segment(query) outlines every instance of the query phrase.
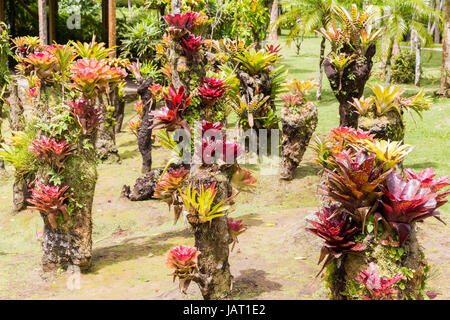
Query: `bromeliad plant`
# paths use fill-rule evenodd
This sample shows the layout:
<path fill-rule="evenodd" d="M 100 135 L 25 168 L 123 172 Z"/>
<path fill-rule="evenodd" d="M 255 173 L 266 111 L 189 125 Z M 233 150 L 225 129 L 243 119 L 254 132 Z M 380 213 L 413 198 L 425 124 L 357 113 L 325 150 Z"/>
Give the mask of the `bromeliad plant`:
<path fill-rule="evenodd" d="M 197 260 L 198 255 L 202 253 L 195 247 L 180 245 L 182 246 L 175 247 L 171 250 L 169 252 L 166 259 L 166 266 L 174 270 L 173 277 L 173 282 L 177 278 L 179 278 L 179 287 L 181 292 L 185 293 L 191 281 L 194 277 L 197 271 L 198 271 Z"/>
<path fill-rule="evenodd" d="M 365 84 L 369 78 L 373 64 L 372 59 L 375 54 L 376 48 L 376 42 L 383 32 L 382 29 L 371 31 L 371 24 L 376 14 L 376 12 L 371 5 L 366 7 L 362 12 L 358 12 L 356 4 L 352 4 L 350 13 L 344 7 L 338 6 L 334 6 L 333 11 L 330 18 L 331 22 L 332 30 L 326 30 L 322 28 L 319 33 L 331 43 L 331 51 L 325 59 L 323 65 L 333 91 L 339 103 L 340 126 L 357 128 L 358 124 L 358 114 L 352 104 L 353 99 L 358 99 L 362 96 Z M 341 23 L 341 27 L 336 27 L 335 15 Z"/>
<path fill-rule="evenodd" d="M 362 283 L 369 293 L 369 296 L 364 295 L 360 296 L 365 300 L 390 300 L 394 298 L 397 293 L 397 289 L 393 287 L 396 283 L 405 278 L 401 273 L 396 274 L 391 278 L 381 276 L 380 271 L 378 266 L 372 262 L 373 263 L 369 263 L 367 270 L 364 270 L 354 279 Z"/>
<path fill-rule="evenodd" d="M 31 198 L 27 201 L 32 205 L 30 209 L 38 210 L 45 215 L 47 223 L 55 230 L 58 228 L 59 221 L 65 221 L 69 219 L 69 214 L 66 200 L 74 194 L 72 193 L 66 193 L 70 186 L 59 187 L 58 185 L 54 186 L 37 183 L 36 185 L 31 191 Z"/>
<path fill-rule="evenodd" d="M 321 211 L 316 212 L 317 221 L 311 220 L 306 220 L 316 228 L 306 228 L 306 230 L 320 237 L 325 240 L 325 241 L 321 249 L 318 265 L 323 261 L 323 265 L 317 276 L 321 273 L 324 268 L 334 260 L 346 253 L 352 253 L 357 254 L 366 248 L 364 244 L 355 242 L 355 236 L 358 232 L 359 228 L 347 213 L 343 212 L 337 204 L 332 206 L 323 208 Z"/>
<path fill-rule="evenodd" d="M 61 171 L 64 167 L 64 162 L 68 156 L 72 154 L 72 153 L 76 148 L 64 140 L 58 141 L 53 138 L 47 138 L 44 134 L 39 139 L 35 139 L 31 141 L 32 146 L 31 147 L 30 152 L 34 154 L 41 161 L 49 164 L 54 167 Z"/>
<path fill-rule="evenodd" d="M 202 185 L 198 188 L 194 187 L 190 184 L 181 191 L 181 195 L 186 213 L 186 218 L 191 224 L 196 225 L 207 222 L 211 223 L 212 219 L 219 217 L 224 216 L 226 211 L 230 209 L 232 206 L 224 204 L 231 200 L 231 197 L 224 199 L 213 205 L 214 199 L 217 194 L 217 190 L 215 186 L 215 181 L 211 185 L 207 186 Z"/>
<path fill-rule="evenodd" d="M 230 235 L 232 243 L 231 252 L 234 248 L 236 243 L 239 243 L 238 238 L 238 236 L 247 230 L 247 227 L 243 224 L 243 220 L 235 220 L 232 218 L 228 218 L 227 223 L 228 221 L 228 228 Z"/>
<path fill-rule="evenodd" d="M 450 191 L 438 193 L 439 190 L 450 185 L 450 179 L 447 177 L 440 178 L 438 183 L 430 182 L 428 188 L 426 184 L 414 177 L 418 177 L 412 170 L 408 170 L 409 177 L 405 179 L 400 175 L 396 174 L 390 175 L 386 181 L 386 186 L 379 186 L 384 194 L 381 203 L 383 207 L 380 213 L 376 214 L 375 219 L 376 221 L 380 220 L 387 223 L 391 227 L 395 229 L 399 236 L 400 246 L 404 243 L 411 231 L 412 223 L 416 221 L 422 221 L 426 218 L 433 216 L 443 222 L 438 216 L 440 212 L 435 210 L 449 201 L 445 197 L 450 194 Z M 434 186 L 433 190 L 429 187 Z"/>
<path fill-rule="evenodd" d="M 352 235 L 351 241 L 364 246 L 364 254 L 360 256 L 350 255 L 336 257 L 339 261 L 327 264 L 326 277 L 334 299 L 348 299 L 366 297 L 366 287 L 372 299 L 423 299 L 425 292 L 426 279 L 429 268 L 424 261 L 424 256 L 417 239 L 415 223 L 432 216 L 441 221 L 437 209 L 447 203 L 450 190 L 445 190 L 450 184 L 450 177 L 437 178 L 432 167 L 418 173 L 410 169 L 395 168 L 403 173 L 393 173 L 393 170 L 413 148 L 398 142 L 380 141 L 367 132 L 344 128 L 335 128 L 327 140 L 314 148 L 318 151 L 318 162 L 323 167 L 324 173 L 322 184 L 318 187 L 325 192 L 326 199 L 332 202 L 334 210 L 323 218 L 328 224 L 321 222 L 323 233 L 319 234 L 318 222 L 310 222 L 317 227 L 315 233 L 327 240 L 324 235 L 339 231 L 330 222 L 339 215 L 346 215 L 357 229 Z M 393 279 L 392 283 L 388 278 L 376 277 L 374 267 L 370 268 L 375 278 L 370 279 L 372 273 L 365 269 L 368 263 L 374 263 L 383 267 L 383 271 Z M 399 279 L 400 272 L 403 277 L 399 293 L 392 295 L 397 288 L 393 286 Z M 356 277 L 365 287 L 355 284 Z M 323 251 L 320 256 L 322 261 L 324 255 Z"/>

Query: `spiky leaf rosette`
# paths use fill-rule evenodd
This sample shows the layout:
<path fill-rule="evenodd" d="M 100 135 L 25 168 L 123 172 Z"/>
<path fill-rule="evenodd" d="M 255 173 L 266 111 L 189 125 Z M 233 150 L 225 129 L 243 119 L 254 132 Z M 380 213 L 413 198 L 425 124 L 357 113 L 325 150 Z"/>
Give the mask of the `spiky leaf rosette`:
<path fill-rule="evenodd" d="M 193 276 L 197 271 L 197 257 L 201 252 L 195 247 L 185 245 L 181 245 L 177 247 L 175 247 L 168 252 L 166 262 L 166 266 L 174 270 L 173 277 L 174 282 L 178 276 L 180 282 L 179 283 L 180 290 L 185 294 L 191 280 Z"/>
<path fill-rule="evenodd" d="M 67 156 L 69 156 L 76 148 L 64 140 L 58 141 L 52 138 L 48 138 L 45 136 L 41 136 L 40 139 L 35 139 L 31 141 L 32 145 L 29 151 L 34 154 L 42 161 L 50 164 L 60 169 L 64 167 L 64 162 Z"/>
<path fill-rule="evenodd" d="M 368 266 L 368 270 L 364 270 L 354 279 L 360 282 L 365 286 L 369 293 L 371 297 L 364 296 L 360 296 L 365 300 L 388 300 L 393 298 L 393 295 L 397 293 L 397 290 L 392 286 L 399 281 L 404 278 L 401 273 L 396 274 L 393 278 L 389 278 L 381 276 L 379 268 L 375 263 L 371 262 Z"/>
<path fill-rule="evenodd" d="M 248 229 L 247 228 L 243 223 L 243 220 L 235 220 L 232 218 L 228 218 L 227 220 L 228 228 L 232 243 L 232 245 L 231 252 L 234 248 L 235 244 L 239 242 L 237 237 Z"/>
<path fill-rule="evenodd" d="M 200 48 L 203 43 L 201 36 L 196 37 L 194 34 L 190 33 L 182 38 L 180 43 L 183 50 L 186 56 L 191 59 L 196 57 Z"/>
<path fill-rule="evenodd" d="M 53 75 L 52 75 L 57 69 L 58 64 L 58 60 L 52 52 L 48 51 L 40 52 L 30 54 L 25 58 L 23 60 L 25 64 L 28 64 L 33 66 L 34 71 L 36 75 L 41 81 L 45 81 L 50 82 L 54 80 Z"/>
<path fill-rule="evenodd" d="M 65 194 L 69 187 L 69 186 L 60 187 L 59 185 L 53 186 L 45 185 L 38 182 L 35 187 L 31 191 L 31 199 L 26 200 L 34 206 L 28 208 L 38 210 L 45 214 L 48 222 L 53 229 L 57 229 L 58 225 L 57 218 L 62 215 L 63 219 L 67 220 L 69 217 L 66 204 L 63 202 L 68 198 L 73 195 L 72 193 L 68 194 Z"/>
<path fill-rule="evenodd" d="M 257 181 L 249 170 L 244 169 L 239 167 L 235 172 L 232 177 L 231 182 L 233 186 L 234 187 L 239 191 L 249 191 L 256 188 L 256 185 L 255 185 Z"/>
<path fill-rule="evenodd" d="M 160 179 L 155 187 L 154 191 L 153 198 L 160 199 L 168 204 L 170 209 L 171 205 L 175 203 L 178 194 L 178 190 L 186 179 L 189 173 L 189 170 L 187 170 L 182 167 L 178 169 L 173 169 L 169 168 L 162 178 Z M 181 213 L 181 208 L 175 207 L 175 223 L 176 223 Z"/>
<path fill-rule="evenodd" d="M 319 264 L 324 260 L 324 264 L 318 274 L 320 274 L 325 267 L 335 259 L 340 257 L 345 253 L 356 253 L 365 249 L 365 244 L 354 242 L 354 236 L 361 230 L 354 223 L 346 213 L 341 211 L 339 205 L 331 205 L 333 206 L 323 208 L 319 211 L 315 213 L 319 221 L 306 220 L 316 228 L 306 228 L 306 230 L 320 237 L 325 240 L 323 245 L 318 263 Z"/>
<path fill-rule="evenodd" d="M 199 94 L 207 105 L 211 105 L 224 96 L 226 92 L 226 90 L 229 86 L 221 79 L 210 77 L 205 77 L 203 81 L 203 85 L 197 88 Z"/>
<path fill-rule="evenodd" d="M 68 101 L 67 103 L 69 107 L 69 112 L 71 113 L 82 130 L 82 134 L 85 135 L 90 134 L 96 129 L 99 122 L 99 111 L 88 101 L 82 98 L 75 101 Z"/>
<path fill-rule="evenodd" d="M 185 90 L 182 85 L 179 89 L 177 93 L 172 85 L 169 89 L 169 96 L 164 92 L 165 106 L 158 110 L 153 111 L 149 113 L 150 118 L 153 122 L 152 129 L 157 128 L 161 129 L 165 129 L 169 131 L 174 131 L 182 126 L 182 120 L 183 120 L 181 116 L 185 110 L 190 104 L 191 98 L 185 96 Z"/>
<path fill-rule="evenodd" d="M 360 145 L 367 141 L 374 141 L 375 135 L 370 133 L 369 131 L 357 130 L 351 127 L 338 127 L 331 130 L 328 138 L 330 146 L 330 150 L 333 155 L 335 155 L 353 145 Z"/>
<path fill-rule="evenodd" d="M 432 192 L 437 193 L 437 198 L 436 196 L 437 204 L 438 208 L 449 201 L 445 198 L 450 194 L 450 190 L 439 192 L 442 189 L 450 185 L 450 179 L 448 176 L 440 177 L 435 179 L 436 174 L 434 172 L 434 168 L 427 168 L 421 172 L 417 174 L 413 169 L 405 168 L 404 172 L 406 176 L 409 180 L 414 179 L 421 181 L 421 187 L 430 188 Z"/>
<path fill-rule="evenodd" d="M 99 90 L 101 91 L 106 89 L 110 84 L 119 82 L 127 76 L 125 69 L 118 67 L 109 67 L 104 61 L 93 58 L 90 59 L 84 58 L 76 61 L 71 67 L 71 78 L 73 81 L 73 87 L 82 92 L 86 98 L 91 99 L 95 97 Z"/>
<path fill-rule="evenodd" d="M 391 174 L 386 180 L 386 186 L 380 186 L 384 195 L 381 201 L 382 206 L 381 215 L 376 215 L 376 221 L 381 220 L 386 222 L 398 232 L 400 245 L 402 245 L 409 235 L 411 228 L 411 223 L 424 220 L 426 218 L 433 216 L 437 217 L 440 213 L 435 209 L 441 206 L 447 201 L 444 197 L 448 195 L 448 191 L 440 194 L 433 192 L 431 188 L 423 186 L 421 181 L 416 179 L 404 179 L 400 174 Z"/>
<path fill-rule="evenodd" d="M 383 165 L 375 161 L 375 155 L 366 153 L 360 150 L 353 155 L 351 150 L 344 150 L 336 156 L 335 161 L 337 166 L 335 171 L 324 169 L 329 175 L 326 185 L 320 186 L 327 196 L 332 200 L 340 203 L 347 212 L 358 222 L 362 223 L 362 230 L 364 230 L 366 218 L 377 207 L 377 201 L 383 194 L 378 187 L 392 171 L 392 168 L 383 173 Z"/>
<path fill-rule="evenodd" d="M 184 12 L 186 13 L 169 14 L 163 18 L 169 26 L 169 34 L 172 29 L 183 29 L 189 31 L 203 21 L 204 15 L 200 13 L 196 12 Z"/>

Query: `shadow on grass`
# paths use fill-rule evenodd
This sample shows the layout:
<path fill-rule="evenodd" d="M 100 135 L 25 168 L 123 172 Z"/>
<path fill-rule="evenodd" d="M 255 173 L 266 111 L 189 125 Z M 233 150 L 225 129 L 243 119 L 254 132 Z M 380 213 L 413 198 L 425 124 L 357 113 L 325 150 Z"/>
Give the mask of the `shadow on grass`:
<path fill-rule="evenodd" d="M 122 160 L 134 158 L 138 156 L 139 155 L 139 151 L 137 150 L 126 150 L 128 151 L 119 152 L 119 156 L 120 156 Z"/>
<path fill-rule="evenodd" d="M 439 163 L 435 162 L 422 162 L 420 163 L 408 164 L 407 167 L 417 170 L 422 170 L 430 167 L 434 167 L 435 168 L 439 166 Z"/>
<path fill-rule="evenodd" d="M 242 270 L 241 275 L 234 280 L 232 293 L 233 297 L 238 298 L 245 299 L 254 298 L 260 295 L 265 292 L 278 291 L 282 288 L 281 284 L 266 278 L 267 273 L 262 270 L 258 270 L 251 268 L 253 269 Z"/>
<path fill-rule="evenodd" d="M 172 231 L 153 236 L 139 236 L 125 239 L 119 244 L 93 249 L 93 258 L 92 265 L 89 271 L 91 273 L 97 274 L 99 270 L 107 266 L 116 264 L 117 263 L 136 259 L 140 257 L 148 256 L 150 253 L 156 256 L 163 255 L 173 247 L 173 244 L 164 242 L 171 238 L 178 237 L 183 237 L 188 238 L 192 236 L 188 229 L 185 229 L 177 231 Z"/>
<path fill-rule="evenodd" d="M 304 164 L 301 163 L 297 168 L 294 177 L 294 179 L 302 179 L 308 176 L 314 176 L 319 174 L 317 173 L 321 170 L 318 167 L 318 166 L 311 162 L 308 162 Z"/>

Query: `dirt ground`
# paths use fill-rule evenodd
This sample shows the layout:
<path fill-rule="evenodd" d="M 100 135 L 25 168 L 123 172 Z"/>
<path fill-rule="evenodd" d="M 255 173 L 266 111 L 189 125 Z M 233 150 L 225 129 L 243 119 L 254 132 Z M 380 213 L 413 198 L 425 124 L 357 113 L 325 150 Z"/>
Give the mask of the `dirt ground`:
<path fill-rule="evenodd" d="M 0 299 L 200 299 L 201 295 L 195 284 L 191 284 L 187 295 L 181 295 L 165 264 L 166 253 L 174 246 L 182 244 L 193 245 L 193 236 L 182 220 L 173 225 L 173 216 L 165 204 L 157 201 L 132 202 L 119 197 L 123 184 L 133 184 L 140 171 L 140 158 L 135 139 L 129 132 L 119 134 L 117 142 L 122 160 L 122 164 L 101 164 L 93 209 L 93 262 L 89 272 L 81 276 L 80 289 L 70 290 L 68 284 L 69 274 L 65 272 L 53 275 L 42 275 L 40 271 L 40 243 L 35 235 L 43 229 L 43 223 L 37 212 L 26 210 L 15 215 L 11 214 L 12 192 L 12 169 L 8 168 L 10 176 L 0 182 Z M 231 270 L 234 277 L 233 299 L 327 299 L 327 292 L 321 279 L 314 277 L 319 269 L 317 263 L 321 241 L 305 230 L 307 216 L 313 214 L 320 204 L 315 189 L 318 181 L 317 170 L 311 161 L 312 152 L 308 150 L 293 182 L 280 182 L 274 173 L 254 165 L 248 165 L 258 179 L 258 189 L 252 194 L 241 194 L 236 200 L 235 210 L 230 216 L 243 219 L 249 229 L 239 237 L 239 242 L 230 255 Z M 428 219 L 421 227 L 419 234 L 426 255 L 432 267 L 432 275 L 429 282 L 431 288 L 439 292 L 439 299 L 450 299 L 450 271 L 448 267 L 450 259 L 448 228 L 434 219 Z M 154 167 L 162 167 L 169 156 L 163 148 L 153 148 Z M 125 122 L 130 119 L 131 115 L 127 115 Z"/>

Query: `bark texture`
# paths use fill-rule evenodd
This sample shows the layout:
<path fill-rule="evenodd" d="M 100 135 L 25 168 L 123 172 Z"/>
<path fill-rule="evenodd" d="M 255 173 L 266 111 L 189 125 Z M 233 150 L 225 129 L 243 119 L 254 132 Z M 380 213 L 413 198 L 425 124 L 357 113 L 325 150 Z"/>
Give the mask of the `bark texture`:
<path fill-rule="evenodd" d="M 316 128 L 318 120 L 318 115 L 316 106 L 311 102 L 297 107 L 302 108 L 297 112 L 293 111 L 289 106 L 283 106 L 281 112 L 282 134 L 282 157 L 280 177 L 281 179 L 292 180 L 296 169 L 300 163 L 312 136 Z"/>
<path fill-rule="evenodd" d="M 195 224 L 191 223 L 194 231 L 195 241 L 195 245 L 201 253 L 198 258 L 198 267 L 199 271 L 197 277 L 193 279 L 199 286 L 204 299 L 211 300 L 228 299 L 231 295 L 232 277 L 228 260 L 229 256 L 229 247 L 231 240 L 228 229 L 227 215 L 213 219 L 211 223 Z M 215 181 L 218 192 L 214 201 L 213 205 L 222 200 L 230 196 L 232 192 L 230 181 L 230 174 L 226 172 L 212 172 L 207 169 L 194 170 L 189 179 L 194 185 L 209 184 Z"/>
<path fill-rule="evenodd" d="M 384 140 L 397 141 L 403 141 L 405 133 L 405 127 L 402 118 L 404 117 L 394 110 L 380 117 L 361 116 L 358 120 L 358 125 L 359 129 L 366 131 L 370 131 L 371 133 L 375 134 L 375 138 Z"/>
<path fill-rule="evenodd" d="M 10 114 L 9 118 L 10 124 L 10 129 L 13 131 L 23 131 L 25 127 L 24 109 L 22 103 L 19 98 L 18 85 L 17 79 L 13 77 L 10 82 L 8 86 L 8 102 L 10 106 Z M 27 205 L 26 199 L 30 196 L 28 184 L 34 179 L 31 177 L 23 177 L 16 174 L 15 179 L 13 185 L 13 211 L 16 212 L 26 209 Z"/>
<path fill-rule="evenodd" d="M 138 144 L 139 150 L 142 156 L 142 173 L 146 173 L 151 170 L 152 162 L 152 143 L 151 139 L 152 131 L 150 128 L 153 122 L 149 119 L 149 112 L 155 109 L 155 105 L 156 103 L 152 97 L 150 90 L 148 90 L 149 86 L 153 83 L 153 79 L 150 77 L 142 82 L 139 86 L 137 91 L 140 96 L 143 103 L 143 116 L 141 120 L 141 124 L 138 133 Z"/>
<path fill-rule="evenodd" d="M 438 94 L 444 97 L 450 97 L 450 0 L 443 0 L 443 15 L 444 19 L 443 32 L 443 46 L 442 65 L 441 84 L 439 89 Z"/>
<path fill-rule="evenodd" d="M 155 186 L 160 178 L 164 169 L 160 168 L 149 171 L 142 176 L 137 179 L 135 184 L 131 190 L 130 186 L 124 185 L 122 189 L 122 196 L 126 197 L 132 201 L 143 201 L 151 199 L 153 195 Z"/>
<path fill-rule="evenodd" d="M 368 48 L 364 57 L 360 57 L 345 68 L 342 74 L 331 64 L 329 57 L 325 59 L 323 64 L 325 73 L 327 76 L 334 94 L 339 102 L 340 126 L 352 127 L 356 129 L 358 124 L 358 114 L 355 109 L 350 103 L 355 98 L 359 99 L 363 93 L 365 85 L 370 76 L 373 64 L 372 58 L 375 54 L 376 50 L 375 44 Z"/>
<path fill-rule="evenodd" d="M 118 162 L 120 161 L 120 157 L 115 143 L 115 139 L 114 126 L 109 123 L 108 118 L 108 113 L 107 108 L 101 95 L 99 95 L 99 101 L 98 105 L 100 110 L 99 115 L 99 124 L 97 134 L 97 138 L 95 144 L 96 149 L 98 158 L 105 161 Z"/>
<path fill-rule="evenodd" d="M 384 246 L 375 241 L 372 234 L 368 235 L 364 242 L 369 247 L 365 250 L 370 254 L 361 256 L 350 254 L 345 254 L 327 267 L 326 274 L 326 280 L 330 290 L 332 298 L 336 300 L 348 300 L 357 299 L 364 295 L 368 295 L 365 288 L 354 279 L 360 272 L 367 269 L 368 263 L 373 262 L 377 264 L 380 269 L 382 275 L 390 278 L 399 273 L 402 268 L 406 268 L 414 273 L 412 277 L 401 281 L 406 287 L 402 290 L 398 290 L 397 294 L 392 297 L 392 299 L 423 299 L 423 291 L 427 274 L 424 254 L 421 249 L 417 239 L 416 226 L 413 226 L 410 234 L 403 247 L 405 251 L 401 258 L 397 258 L 392 255 L 390 246 Z"/>
<path fill-rule="evenodd" d="M 64 175 L 63 185 L 69 185 L 74 198 L 80 206 L 75 206 L 71 216 L 65 223 L 59 224 L 56 230 L 52 229 L 47 223 L 45 223 L 43 240 L 42 245 L 43 252 L 42 259 L 43 268 L 44 272 L 56 271 L 59 268 L 65 269 L 70 265 L 77 265 L 82 271 L 86 271 L 90 267 L 92 255 L 92 206 L 97 178 L 96 162 L 94 153 L 72 157 L 67 160 Z"/>

